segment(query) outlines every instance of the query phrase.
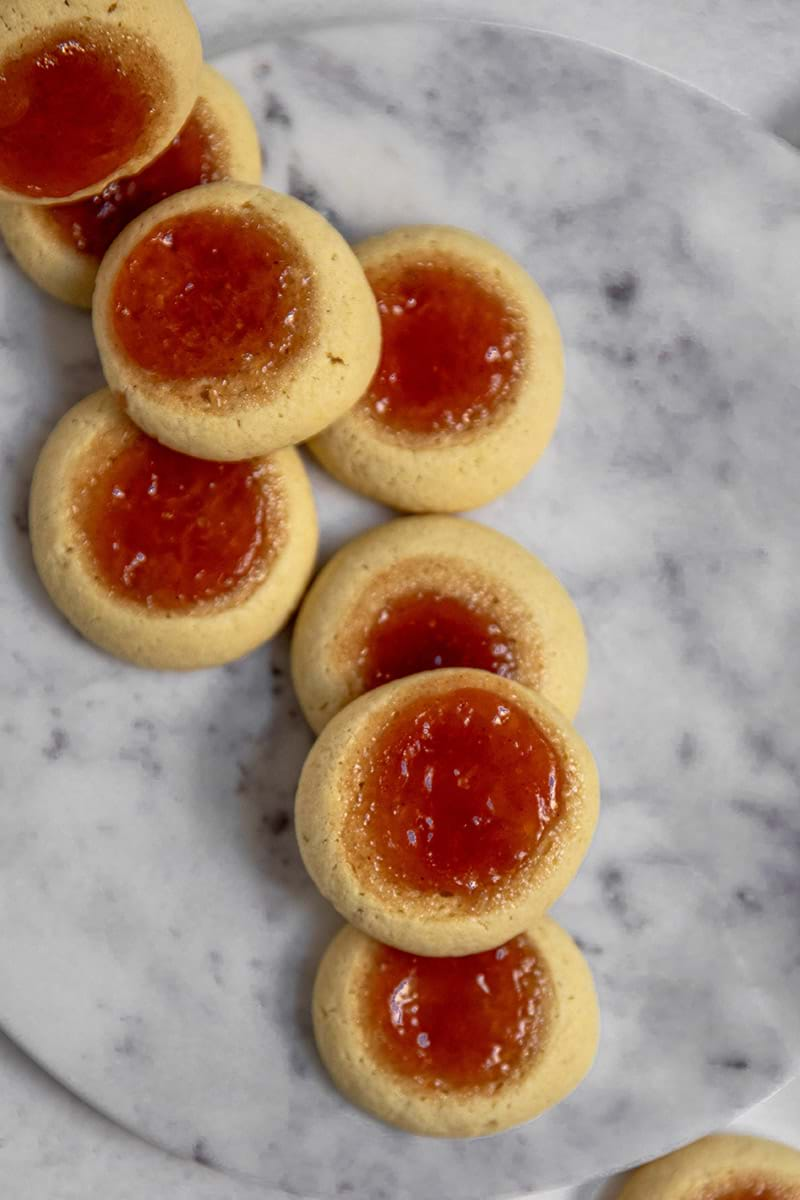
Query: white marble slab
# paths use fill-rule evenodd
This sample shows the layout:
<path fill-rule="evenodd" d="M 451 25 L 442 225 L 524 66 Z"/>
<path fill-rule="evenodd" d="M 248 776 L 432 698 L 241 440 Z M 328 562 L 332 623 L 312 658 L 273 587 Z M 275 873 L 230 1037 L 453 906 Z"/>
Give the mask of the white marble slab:
<path fill-rule="evenodd" d="M 285 817 L 307 737 L 286 693 L 283 644 L 231 670 L 182 678 L 147 675 L 111 662 L 79 641 L 56 619 L 33 580 L 23 528 L 5 530 L 0 601 L 14 668 L 4 672 L 0 891 L 9 970 L 0 976 L 0 1018 L 53 1071 L 138 1131 L 185 1154 L 255 1174 L 280 1189 L 327 1193 L 339 1185 L 364 1193 L 479 1196 L 574 1181 L 659 1151 L 725 1120 L 785 1076 L 796 1048 L 797 838 L 792 716 L 797 674 L 794 599 L 797 423 L 797 164 L 789 153 L 729 113 L 655 75 L 569 43 L 483 30 L 371 27 L 256 48 L 222 62 L 261 116 L 271 179 L 317 202 L 353 234 L 405 219 L 451 220 L 488 232 L 529 263 L 555 301 L 567 341 L 571 377 L 564 418 L 553 447 L 525 487 L 484 515 L 542 553 L 575 591 L 592 635 L 592 677 L 581 726 L 599 754 L 606 808 L 595 851 L 559 913 L 590 953 L 604 997 L 605 1039 L 596 1072 L 570 1102 L 523 1131 L 474 1146 L 432 1144 L 392 1134 L 348 1110 L 322 1078 L 308 1038 L 308 982 L 331 921 L 302 874 Z M 3 264 L 2 301 L 2 441 L 20 528 L 26 475 L 53 417 L 94 383 L 97 370 L 85 319 L 43 302 Z M 317 476 L 328 548 L 377 514 Z"/>
<path fill-rule="evenodd" d="M 262 0 L 190 0 L 209 54 L 238 48 L 263 35 L 264 29 L 295 29 L 326 20 L 361 19 L 365 16 L 431 16 L 468 17 L 520 25 L 596 44 L 645 62 L 703 89 L 793 141 L 800 144 L 800 83 L 796 66 L 800 52 L 800 13 L 795 0 L 676 0 L 601 0 L 435 0 L 305 0 L 284 0 L 279 4 L 267 4 Z"/>
<path fill-rule="evenodd" d="M 261 1185 L 244 1182 L 198 1164 L 181 1161 L 145 1143 L 83 1106 L 13 1049 L 4 1056 L 15 1090 L 0 1092 L 0 1180 L 7 1195 L 32 1200 L 85 1200 L 99 1196 L 104 1200 L 142 1200 L 142 1196 L 187 1200 L 275 1200 L 275 1194 Z M 734 1130 L 778 1138 L 797 1145 L 797 1132 L 800 1127 L 800 1079 L 735 1123 Z M 540 1200 L 612 1200 L 616 1189 L 599 1182 L 572 1189 L 536 1193 Z M 366 1192 L 357 1200 L 368 1200 L 372 1192 Z"/>

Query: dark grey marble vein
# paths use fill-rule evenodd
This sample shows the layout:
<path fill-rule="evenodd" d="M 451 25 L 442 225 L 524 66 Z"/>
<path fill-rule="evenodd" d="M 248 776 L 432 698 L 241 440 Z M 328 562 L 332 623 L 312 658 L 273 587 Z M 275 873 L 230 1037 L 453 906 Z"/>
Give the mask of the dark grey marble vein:
<path fill-rule="evenodd" d="M 322 1074 L 312 1045 L 307 1004 L 315 964 L 335 922 L 302 871 L 291 828 L 292 788 L 309 741 L 286 679 L 286 639 L 230 669 L 187 677 L 147 675 L 113 662 L 69 633 L 35 583 L 25 536 L 24 495 L 39 445 L 59 414 L 99 379 L 87 320 L 37 296 L 6 261 L 0 262 L 0 433 L 4 456 L 0 607 L 9 654 L 2 675 L 0 850 L 4 953 L 15 974 L 0 976 L 0 1020 L 60 1076 L 130 1127 L 200 1163 L 242 1171 L 288 1193 L 473 1198 L 577 1181 L 660 1151 L 707 1130 L 774 1088 L 800 1051 L 798 747 L 798 537 L 800 167 L 792 155 L 739 118 L 660 76 L 567 42 L 489 29 L 374 26 L 261 45 L 222 62 L 258 115 L 270 182 L 311 200 L 354 237 L 404 220 L 452 221 L 486 233 L 524 260 L 554 300 L 566 342 L 569 386 L 554 444 L 525 483 L 482 515 L 544 556 L 576 595 L 590 632 L 592 668 L 580 726 L 597 753 L 605 793 L 602 825 L 580 877 L 556 910 L 589 955 L 601 995 L 605 1031 L 596 1070 L 571 1100 L 527 1128 L 478 1144 L 431 1143 L 394 1134 L 346 1106 Z M 382 514 L 315 472 L 326 552 Z"/>

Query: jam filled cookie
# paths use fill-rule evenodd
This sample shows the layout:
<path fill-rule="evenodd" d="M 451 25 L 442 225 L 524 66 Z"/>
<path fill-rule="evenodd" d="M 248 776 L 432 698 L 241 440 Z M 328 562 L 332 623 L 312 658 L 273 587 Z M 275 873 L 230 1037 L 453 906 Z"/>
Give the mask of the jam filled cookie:
<path fill-rule="evenodd" d="M 330 473 L 352 488 L 399 510 L 446 512 L 475 508 L 513 487 L 536 461 L 550 439 L 557 419 L 563 386 L 563 359 L 559 330 L 547 300 L 527 273 L 501 250 L 473 234 L 447 227 L 420 226 L 401 228 L 361 243 L 355 248 L 376 296 L 381 317 L 383 346 L 379 369 L 361 402 L 310 444 L 315 455 Z"/>
<path fill-rule="evenodd" d="M 23 3 L 4 4 L 0 38 L 0 198 L 42 203 L 72 200 L 97 193 L 116 177 L 134 174 L 164 150 L 186 121 L 197 98 L 202 53 L 198 31 L 184 0 L 69 0 L 27 0 Z"/>
<path fill-rule="evenodd" d="M 770 1140 L 748 1136 L 728 1134 L 709 1136 L 646 1165 L 633 1172 L 619 1194 L 619 1200 L 800 1200 L 800 1151 Z"/>
<path fill-rule="evenodd" d="M 147 432 L 172 448 L 207 459 L 232 460 L 262 454 L 304 440 L 347 410 L 368 385 L 379 355 L 380 325 L 374 298 L 358 261 L 341 236 L 318 213 L 296 199 L 257 186 L 220 181 L 166 199 L 130 224 L 115 242 L 100 266 L 93 301 L 94 326 L 106 378 L 124 397 L 130 417 Z"/>
<path fill-rule="evenodd" d="M 313 567 L 317 537 L 315 513 L 309 482 L 297 452 L 289 448 L 270 456 L 232 464 L 196 460 L 163 447 L 134 427 L 111 392 L 105 389 L 84 399 L 63 417 L 44 446 L 34 474 L 29 510 L 34 559 L 42 580 L 56 606 L 86 638 L 120 658 L 148 667 L 186 669 L 215 665 L 235 659 L 266 641 L 285 623 L 300 598 Z"/>
<path fill-rule="evenodd" d="M 539 695 L 507 679 L 473 669 L 446 669 L 413 676 L 383 686 L 354 701 L 327 725 L 306 760 L 296 796 L 296 830 L 303 860 L 318 889 L 351 924 L 393 947 L 424 955 L 462 955 L 489 949 L 520 932 L 545 912 L 572 879 L 589 845 L 596 822 L 599 801 L 597 772 L 589 750 L 564 717 Z"/>
<path fill-rule="evenodd" d="M 111 182 L 99 193 L 73 203 L 50 206 L 8 204 L 0 206 L 0 230 L 19 265 L 42 288 L 62 301 L 90 308 L 99 263 L 115 238 L 135 217 L 170 195 L 212 181 L 228 178 L 257 183 L 262 173 L 258 137 L 251 115 L 235 88 L 207 64 L 201 73 L 199 96 L 189 117 L 167 148 L 138 174 Z"/>
<path fill-rule="evenodd" d="M 537 690 L 571 719 L 577 711 L 587 670 L 586 640 L 580 616 L 564 587 L 538 559 L 513 540 L 476 522 L 449 516 L 419 516 L 398 519 L 374 528 L 343 547 L 323 569 L 304 600 L 295 627 L 292 645 L 292 671 L 295 689 L 306 717 L 316 733 L 352 699 L 377 686 L 411 674 L 442 667 L 476 667 L 504 676 Z"/>
<path fill-rule="evenodd" d="M 348 926 L 332 942 L 321 962 L 313 994 L 313 1022 L 320 1055 L 337 1086 L 352 1102 L 393 1125 L 418 1134 L 446 1137 L 473 1137 L 493 1133 L 527 1121 L 560 1102 L 585 1077 L 595 1056 L 599 1033 L 598 1003 L 588 965 L 570 937 L 554 922 L 546 918 L 498 948 L 459 958 L 416 957 L 377 942 Z"/>

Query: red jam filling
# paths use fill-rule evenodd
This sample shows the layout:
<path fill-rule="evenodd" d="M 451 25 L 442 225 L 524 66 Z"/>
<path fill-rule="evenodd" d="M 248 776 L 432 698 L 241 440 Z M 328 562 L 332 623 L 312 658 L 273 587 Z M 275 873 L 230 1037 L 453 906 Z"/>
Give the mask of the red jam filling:
<path fill-rule="evenodd" d="M 383 945 L 377 949 L 365 988 L 365 1023 L 377 1059 L 395 1074 L 411 1079 L 428 1089 L 481 1089 L 493 1092 L 538 1050 L 546 1025 L 550 981 L 528 939 L 523 934 L 495 950 L 457 958 L 418 957 Z"/>
<path fill-rule="evenodd" d="M 382 608 L 369 631 L 359 665 L 366 691 L 384 683 L 419 672 L 445 667 L 474 667 L 507 677 L 513 676 L 516 666 L 513 650 L 499 623 L 476 606 L 434 591 L 416 590 L 393 598 Z"/>
<path fill-rule="evenodd" d="M 464 687 L 415 697 L 391 717 L 356 762 L 356 791 L 348 810 L 348 840 L 356 859 L 365 858 L 370 870 L 384 881 L 421 892 L 471 896 L 478 905 L 532 861 L 542 838 L 559 817 L 563 770 L 557 751 L 532 717 L 518 704 L 483 688 Z"/>
<path fill-rule="evenodd" d="M 398 269 L 368 272 L 381 317 L 383 342 L 380 364 L 364 402 L 374 418 L 393 431 L 420 434 L 465 431 L 493 415 L 511 393 L 522 366 L 522 321 L 499 296 L 471 275 L 453 265 L 431 262 L 403 263 Z"/>
<path fill-rule="evenodd" d="M 109 32 L 93 36 L 78 27 L 63 27 L 0 66 L 0 185 L 30 198 L 67 196 L 106 178 L 138 153 L 163 91 L 153 54 L 129 37 L 115 37 Z M 148 69 L 142 70 L 143 57 Z"/>
<path fill-rule="evenodd" d="M 63 238 L 80 253 L 100 259 L 117 236 L 133 219 L 165 198 L 181 191 L 222 178 L 224 173 L 219 160 L 219 142 L 208 120 L 202 120 L 202 104 L 198 103 L 183 128 L 159 157 L 136 175 L 119 179 L 107 185 L 101 193 L 80 201 L 47 209 L 48 215 L 57 226 Z"/>
<path fill-rule="evenodd" d="M 265 373 L 299 351 L 306 341 L 310 328 L 309 311 L 313 282 L 311 273 L 299 254 L 257 218 L 239 212 L 214 209 L 187 213 L 162 221 L 141 240 L 121 266 L 112 289 L 111 302 L 113 329 L 127 356 L 142 368 L 167 380 L 221 378 L 254 365 Z"/>
<path fill-rule="evenodd" d="M 74 508 L 100 579 L 113 593 L 152 608 L 171 611 L 189 609 L 199 603 L 224 599 L 255 576 L 267 560 L 275 536 L 276 517 L 266 484 L 268 468 L 263 462 L 218 463 L 187 457 L 138 432 L 122 449 L 100 463 L 80 484 Z"/>

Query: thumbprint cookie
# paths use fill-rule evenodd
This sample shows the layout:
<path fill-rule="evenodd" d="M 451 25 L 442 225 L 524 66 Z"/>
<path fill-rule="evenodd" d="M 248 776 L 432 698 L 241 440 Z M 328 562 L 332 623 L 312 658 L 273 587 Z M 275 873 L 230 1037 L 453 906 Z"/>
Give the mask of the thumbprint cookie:
<path fill-rule="evenodd" d="M 198 31 L 184 0 L 58 0 L 27 0 L 23 3 L 3 3 L 0 36 L 0 198 L 35 203 L 67 201 L 98 193 L 114 178 L 135 174 L 165 149 L 186 121 L 196 100 L 203 56 Z"/>
<path fill-rule="evenodd" d="M 571 719 L 578 709 L 587 670 L 586 640 L 580 615 L 564 587 L 539 559 L 508 537 L 475 522 L 458 517 L 433 515 L 400 518 L 368 531 L 339 550 L 320 573 L 301 606 L 292 641 L 292 672 L 295 689 L 307 719 L 316 733 L 351 700 L 377 686 L 412 674 L 443 667 L 475 667 L 507 677 L 538 691 Z"/>
<path fill-rule="evenodd" d="M 800 1151 L 770 1140 L 742 1135 L 725 1134 L 706 1137 L 644 1166 L 632 1173 L 619 1194 L 619 1200 L 800 1200 Z"/>
<path fill-rule="evenodd" d="M 0 230 L 19 265 L 39 286 L 58 299 L 89 309 L 99 264 L 112 242 L 130 221 L 166 197 L 201 184 L 222 179 L 236 179 L 257 184 L 261 175 L 261 157 L 257 132 L 251 116 L 238 92 L 216 71 L 206 64 L 201 73 L 199 95 L 188 119 L 163 152 L 137 174 L 112 181 L 101 192 L 73 203 L 50 206 L 7 204 L 0 206 Z"/>
<path fill-rule="evenodd" d="M 311 449 L 324 467 L 346 485 L 396 509 L 420 512 L 448 512 L 474 508 L 510 489 L 524 476 L 548 444 L 556 423 L 563 386 L 563 356 L 558 326 L 546 298 L 524 269 L 500 249 L 471 233 L 445 226 L 403 227 L 364 241 L 355 248 L 375 294 L 382 324 L 382 353 L 378 370 L 360 402 L 349 413 L 312 441 Z"/>
<path fill-rule="evenodd" d="M 352 1102 L 390 1124 L 422 1135 L 467 1138 L 495 1133 L 530 1120 L 560 1102 L 581 1082 L 593 1062 L 599 1038 L 599 1012 L 589 965 L 567 933 L 550 919 L 545 918 L 499 947 L 457 958 L 418 957 L 382 944 L 347 925 L 335 938 L 322 958 L 313 993 L 313 1022 L 319 1053 L 335 1084 Z"/>
<path fill-rule="evenodd" d="M 396 680 L 358 698 L 329 722 L 313 747 L 303 768 L 296 798 L 296 830 L 303 860 L 317 887 L 346 920 L 364 932 L 396 948 L 423 955 L 462 955 L 490 949 L 521 932 L 548 909 L 572 879 L 589 845 L 597 819 L 600 792 L 595 765 L 588 748 L 563 715 L 538 694 L 506 678 L 475 669 L 443 669 Z"/>
<path fill-rule="evenodd" d="M 124 397 L 131 420 L 171 448 L 206 459 L 232 460 L 259 455 L 304 440 L 338 417 L 359 398 L 374 371 L 379 354 L 380 324 L 374 298 L 356 257 L 341 236 L 324 218 L 299 200 L 245 183 L 217 182 L 171 196 L 132 222 L 116 240 L 100 265 L 93 301 L 94 326 L 106 379 Z"/>
<path fill-rule="evenodd" d="M 83 636 L 116 656 L 145 667 L 187 669 L 216 665 L 239 657 L 269 639 L 285 623 L 300 598 L 313 567 L 317 534 L 312 492 L 298 453 L 292 449 L 236 463 L 215 463 L 182 455 L 159 444 L 135 427 L 109 389 L 85 398 L 61 419 L 42 450 L 33 478 L 30 506 L 31 540 L 37 570 L 55 605 Z"/>

